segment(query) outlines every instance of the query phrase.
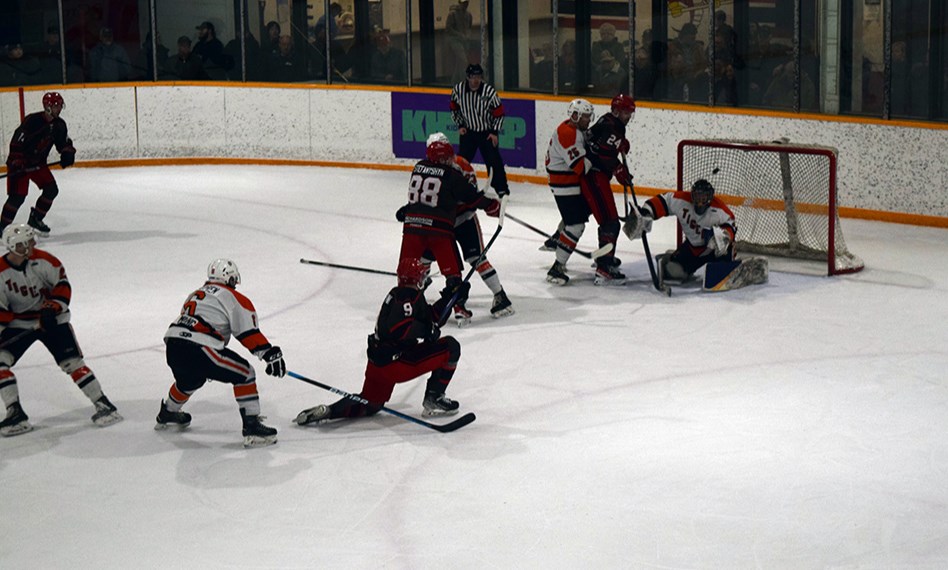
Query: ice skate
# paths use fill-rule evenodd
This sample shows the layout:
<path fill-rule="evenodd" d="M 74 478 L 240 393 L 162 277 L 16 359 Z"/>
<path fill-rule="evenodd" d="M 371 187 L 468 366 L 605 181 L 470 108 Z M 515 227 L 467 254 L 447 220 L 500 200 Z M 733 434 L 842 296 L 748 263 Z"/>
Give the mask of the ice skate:
<path fill-rule="evenodd" d="M 540 251 L 556 251 L 558 243 L 558 235 L 556 234 L 546 240 L 539 248 Z"/>
<path fill-rule="evenodd" d="M 546 280 L 550 283 L 555 285 L 562 286 L 568 284 L 569 278 L 566 273 L 566 269 L 565 265 L 559 262 L 555 262 L 548 272 Z"/>
<path fill-rule="evenodd" d="M 494 318 L 499 318 L 511 315 L 515 312 L 510 301 L 505 292 L 502 290 L 494 296 L 493 303 L 491 310 L 491 316 Z"/>
<path fill-rule="evenodd" d="M 171 411 L 167 409 L 165 401 L 162 401 L 161 407 L 156 418 L 155 430 L 163 430 L 173 426 L 179 429 L 185 429 L 190 425 L 191 419 L 191 415 L 185 412 L 179 411 Z"/>
<path fill-rule="evenodd" d="M 19 435 L 31 431 L 34 427 L 28 422 L 28 418 L 18 401 L 8 406 L 6 418 L 0 422 L 0 434 L 4 437 L 9 437 Z"/>
<path fill-rule="evenodd" d="M 626 281 L 626 276 L 620 271 L 616 265 L 610 264 L 600 264 L 597 268 L 594 284 L 598 286 L 614 286 L 623 285 Z"/>
<path fill-rule="evenodd" d="M 38 216 L 35 209 L 31 209 L 30 215 L 28 221 L 28 225 L 34 229 L 36 233 L 42 237 L 48 237 L 50 230 L 49 226 L 44 223 L 42 217 Z"/>
<path fill-rule="evenodd" d="M 330 420 L 330 410 L 329 406 L 323 405 L 316 405 L 318 406 L 301 411 L 295 419 L 295 423 L 301 426 L 308 425 L 317 425 L 329 422 Z"/>
<path fill-rule="evenodd" d="M 457 413 L 459 408 L 459 403 L 446 397 L 443 393 L 439 393 L 427 392 L 423 402 L 423 416 L 439 416 L 452 415 Z"/>
<path fill-rule="evenodd" d="M 96 411 L 91 418 L 94 424 L 100 427 L 105 427 L 123 420 L 124 418 L 118 413 L 116 408 L 108 399 L 104 394 L 94 403 Z"/>
<path fill-rule="evenodd" d="M 462 303 L 458 303 L 453 307 L 455 320 L 458 327 L 462 328 L 470 324 L 473 313 L 464 307 Z"/>
<path fill-rule="evenodd" d="M 245 448 L 260 447 L 275 444 L 277 441 L 277 430 L 261 423 L 260 415 L 247 415 L 244 409 L 240 409 L 243 425 L 242 434 L 244 438 L 243 444 Z"/>

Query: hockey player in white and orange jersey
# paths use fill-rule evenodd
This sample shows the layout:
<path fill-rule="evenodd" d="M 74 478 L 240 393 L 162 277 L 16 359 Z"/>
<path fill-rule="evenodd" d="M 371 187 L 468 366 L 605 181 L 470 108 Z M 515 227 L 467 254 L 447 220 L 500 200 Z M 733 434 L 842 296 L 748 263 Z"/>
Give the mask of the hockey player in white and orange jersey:
<path fill-rule="evenodd" d="M 92 420 L 97 426 L 106 426 L 124 419 L 104 394 L 98 380 L 85 363 L 70 322 L 71 287 L 62 263 L 51 253 L 35 248 L 35 229 L 22 223 L 6 226 L 0 237 L 7 251 L 0 261 L 0 314 L 0 394 L 7 411 L 5 419 L 0 422 L 0 435 L 11 436 L 29 432 L 32 428 L 20 404 L 17 380 L 11 369 L 35 341 L 43 343 L 61 368 L 93 403 L 95 410 Z"/>
<path fill-rule="evenodd" d="M 685 239 L 677 249 L 658 256 L 660 281 L 667 279 L 682 281 L 689 279 L 697 269 L 711 262 L 733 262 L 736 227 L 734 215 L 727 205 L 719 198 L 714 196 L 714 186 L 706 179 L 699 179 L 693 184 L 690 192 L 682 191 L 664 193 L 651 198 L 644 203 L 636 219 L 625 222 L 624 232 L 632 240 L 651 230 L 652 220 L 672 215 L 678 218 Z"/>
<path fill-rule="evenodd" d="M 226 346 L 232 336 L 256 356 L 267 363 L 266 374 L 282 378 L 286 371 L 281 348 L 272 345 L 258 328 L 256 311 L 251 301 L 235 289 L 240 282 L 240 273 L 235 263 L 227 259 L 217 259 L 208 266 L 206 283 L 189 296 L 182 309 L 180 315 L 170 326 L 165 335 L 166 360 L 173 373 L 175 380 L 162 404 L 157 417 L 156 431 L 171 426 L 186 428 L 190 423 L 191 415 L 180 410 L 190 397 L 209 380 L 232 384 L 243 423 L 244 447 L 254 447 L 276 443 L 277 430 L 261 423 L 255 371 L 248 361 Z"/>
<path fill-rule="evenodd" d="M 564 285 L 570 280 L 566 273 L 566 263 L 576 247 L 583 233 L 591 211 L 588 203 L 581 190 L 582 179 L 592 166 L 586 155 L 586 131 L 594 117 L 594 109 L 591 103 L 583 99 L 574 99 L 568 105 L 568 118 L 559 125 L 551 138 L 545 160 L 550 186 L 562 219 L 560 230 L 557 235 L 556 260 L 547 273 L 547 281 L 557 285 Z"/>

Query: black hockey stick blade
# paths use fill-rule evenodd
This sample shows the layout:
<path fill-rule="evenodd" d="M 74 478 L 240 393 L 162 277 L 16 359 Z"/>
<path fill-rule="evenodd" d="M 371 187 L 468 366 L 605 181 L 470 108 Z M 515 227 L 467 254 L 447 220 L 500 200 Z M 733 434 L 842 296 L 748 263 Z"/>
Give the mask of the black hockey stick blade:
<path fill-rule="evenodd" d="M 548 234 L 542 230 L 518 218 L 511 214 L 507 213 L 506 217 L 512 220 L 516 223 L 538 234 L 547 238 L 550 238 L 552 234 Z M 591 253 L 576 248 L 573 252 L 589 259 L 594 259 L 609 252 L 607 250 L 602 252 L 602 248 Z"/>
<path fill-rule="evenodd" d="M 382 406 L 380 411 L 385 412 L 400 418 L 442 433 L 446 433 L 454 431 L 475 421 L 476 417 L 474 413 L 468 413 L 446 424 L 437 424 L 431 423 L 387 407 Z M 292 371 L 287 371 L 288 375 L 304 382 L 321 388 L 345 398 L 364 404 L 369 404 L 370 402 L 358 395 L 349 393 L 334 387 L 301 375 Z"/>
<path fill-rule="evenodd" d="M 326 262 L 301 258 L 299 263 L 306 264 L 317 265 L 322 266 L 363 272 L 383 275 L 396 276 L 396 272 L 346 265 Z"/>

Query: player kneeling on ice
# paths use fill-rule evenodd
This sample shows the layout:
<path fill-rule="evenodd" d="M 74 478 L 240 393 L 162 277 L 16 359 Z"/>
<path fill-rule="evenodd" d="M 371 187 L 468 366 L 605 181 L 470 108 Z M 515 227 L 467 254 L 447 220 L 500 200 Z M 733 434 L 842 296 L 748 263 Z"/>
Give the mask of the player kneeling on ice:
<path fill-rule="evenodd" d="M 714 196 L 715 190 L 711 183 L 704 179 L 699 179 L 693 184 L 690 192 L 670 192 L 656 196 L 646 201 L 636 217 L 634 209 L 622 230 L 631 239 L 637 239 L 650 230 L 653 220 L 669 215 L 677 216 L 685 239 L 679 248 L 657 256 L 659 281 L 663 283 L 667 280 L 682 282 L 688 281 L 699 268 L 706 265 L 704 289 L 716 291 L 739 288 L 747 285 L 766 282 L 768 270 L 766 260 L 762 258 L 735 260 L 734 242 L 737 229 L 733 213 L 721 199 Z"/>
<path fill-rule="evenodd" d="M 368 337 L 367 363 L 363 386 L 359 395 L 370 403 L 359 403 L 350 398 L 343 398 L 329 406 L 321 405 L 300 412 L 295 421 L 298 425 L 317 424 L 333 419 L 354 418 L 375 415 L 391 397 L 395 384 L 406 382 L 431 371 L 423 401 L 424 415 L 428 416 L 456 414 L 460 405 L 445 396 L 445 391 L 453 376 L 460 356 L 460 344 L 451 336 L 440 337 L 440 327 L 444 325 L 453 303 L 459 298 L 457 289 L 446 287 L 436 303 L 428 305 L 423 292 L 426 273 L 426 266 L 418 258 L 403 258 L 398 265 L 398 286 L 388 291 L 378 316 L 375 333 Z M 464 282 L 462 288 L 469 287 L 469 283 Z"/>
<path fill-rule="evenodd" d="M 243 425 L 244 447 L 255 447 L 276 443 L 277 430 L 261 423 L 259 398 L 257 392 L 255 371 L 248 361 L 226 346 L 232 335 L 252 353 L 266 363 L 266 374 L 281 378 L 287 373 L 281 349 L 272 345 L 258 328 L 254 305 L 247 297 L 236 291 L 236 286 L 241 282 L 239 270 L 233 260 L 217 259 L 207 267 L 207 282 L 188 297 L 177 320 L 171 324 L 165 335 L 166 359 L 175 379 L 169 390 L 167 399 L 162 401 L 155 429 L 160 430 L 172 425 L 184 429 L 190 424 L 191 415 L 180 410 L 191 396 L 209 380 L 232 384 Z"/>
<path fill-rule="evenodd" d="M 11 369 L 34 342 L 39 341 L 45 345 L 63 371 L 70 375 L 74 382 L 96 407 L 92 420 L 97 426 L 106 426 L 122 420 L 115 407 L 104 394 L 97 378 L 85 364 L 73 330 L 70 324 L 71 287 L 62 264 L 56 257 L 35 247 L 34 229 L 21 223 L 4 227 L 1 239 L 8 252 L 0 260 L 0 280 L 7 285 L 0 290 L 0 395 L 7 410 L 6 418 L 0 422 L 0 435 L 13 436 L 30 431 L 32 427 L 20 404 L 16 378 Z"/>

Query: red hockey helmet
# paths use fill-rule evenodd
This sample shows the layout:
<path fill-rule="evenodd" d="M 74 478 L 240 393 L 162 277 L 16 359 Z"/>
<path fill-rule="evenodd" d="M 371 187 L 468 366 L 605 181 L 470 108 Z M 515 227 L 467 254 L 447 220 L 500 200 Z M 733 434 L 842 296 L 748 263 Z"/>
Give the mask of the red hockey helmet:
<path fill-rule="evenodd" d="M 620 93 L 613 98 L 611 102 L 611 108 L 612 112 L 625 111 L 632 113 L 634 113 L 636 109 L 635 101 L 628 95 Z"/>
<path fill-rule="evenodd" d="M 44 94 L 42 102 L 43 102 L 43 108 L 47 110 L 51 107 L 56 106 L 62 108 L 65 106 L 63 98 L 58 92 L 48 92 Z"/>
<path fill-rule="evenodd" d="M 404 258 L 400 260 L 397 270 L 397 273 L 399 286 L 423 289 L 429 268 L 417 258 Z"/>
<path fill-rule="evenodd" d="M 426 153 L 427 160 L 437 163 L 448 164 L 452 162 L 455 154 L 452 145 L 443 141 L 436 140 L 427 146 Z"/>

